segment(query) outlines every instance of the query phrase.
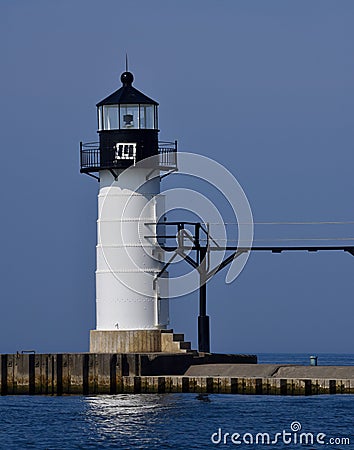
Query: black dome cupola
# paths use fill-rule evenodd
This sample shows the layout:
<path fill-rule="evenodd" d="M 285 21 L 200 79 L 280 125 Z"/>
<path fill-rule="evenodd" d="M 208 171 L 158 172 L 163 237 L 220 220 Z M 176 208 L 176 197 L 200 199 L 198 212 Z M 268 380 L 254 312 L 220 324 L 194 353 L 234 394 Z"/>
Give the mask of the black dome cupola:
<path fill-rule="evenodd" d="M 145 95 L 132 86 L 134 79 L 134 75 L 130 72 L 124 72 L 121 76 L 122 87 L 97 104 L 96 106 L 99 108 L 106 106 L 130 104 L 128 105 L 143 105 L 148 106 L 148 105 L 157 107 L 158 103 Z M 140 125 L 144 125 L 143 123 Z"/>
<path fill-rule="evenodd" d="M 97 104 L 98 112 L 98 127 L 99 131 L 103 130 L 152 129 L 157 130 L 157 109 L 158 103 L 145 95 L 132 86 L 134 79 L 132 72 L 124 72 L 121 76 L 122 87 Z"/>

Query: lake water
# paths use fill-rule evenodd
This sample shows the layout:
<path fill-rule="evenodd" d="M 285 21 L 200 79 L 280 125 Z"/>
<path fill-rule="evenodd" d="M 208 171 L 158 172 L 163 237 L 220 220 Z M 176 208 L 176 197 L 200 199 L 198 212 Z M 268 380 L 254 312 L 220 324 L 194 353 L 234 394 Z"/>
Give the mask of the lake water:
<path fill-rule="evenodd" d="M 354 449 L 354 397 L 345 395 L 304 397 L 211 395 L 201 400 L 194 394 L 153 394 L 85 397 L 81 396 L 63 397 L 46 397 L 14 396 L 0 397 L 0 449 L 182 449 L 227 448 L 321 449 L 325 448 L 342 449 Z M 294 363 L 305 358 L 307 364 L 309 355 L 265 355 L 259 355 L 260 362 Z M 319 364 L 352 364 L 354 355 L 319 355 Z M 270 444 L 266 444 L 269 436 Z"/>

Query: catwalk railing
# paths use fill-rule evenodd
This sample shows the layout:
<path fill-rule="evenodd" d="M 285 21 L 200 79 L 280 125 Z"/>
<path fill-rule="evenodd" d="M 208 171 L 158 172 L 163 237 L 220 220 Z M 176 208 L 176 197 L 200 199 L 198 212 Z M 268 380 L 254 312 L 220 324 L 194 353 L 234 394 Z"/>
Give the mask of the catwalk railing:
<path fill-rule="evenodd" d="M 101 157 L 102 151 L 111 152 L 112 154 L 112 161 L 114 161 L 114 157 L 115 149 L 101 149 L 98 142 L 90 142 L 86 143 L 80 142 L 80 172 L 83 173 L 97 172 L 100 170 L 108 169 L 115 166 L 105 164 L 105 163 L 101 161 Z M 158 167 L 162 170 L 177 170 L 177 141 L 173 142 L 159 141 L 158 146 Z"/>
<path fill-rule="evenodd" d="M 165 221 L 157 226 L 157 234 L 145 236 L 145 238 L 157 241 L 163 250 L 167 252 L 172 252 L 172 255 L 156 277 L 155 282 L 166 271 L 177 255 L 199 272 L 199 305 L 198 328 L 198 351 L 203 352 L 210 353 L 210 330 L 209 317 L 207 314 L 207 297 L 206 286 L 208 281 L 221 270 L 233 262 L 236 258 L 245 253 L 256 251 L 269 251 L 273 253 L 280 253 L 284 251 L 306 251 L 310 252 L 325 251 L 344 251 L 354 256 L 354 245 L 307 245 L 295 246 L 284 245 L 254 246 L 251 242 L 248 246 L 236 245 L 230 245 L 228 241 L 221 243 L 212 237 L 209 229 L 209 225 L 197 222 L 169 222 Z M 224 252 L 222 261 L 214 267 L 210 267 L 208 261 L 210 261 L 210 253 L 215 252 Z M 145 225 L 157 225 L 152 223 L 145 223 Z M 173 232 L 169 231 L 173 226 Z M 225 252 L 229 252 L 227 256 Z"/>

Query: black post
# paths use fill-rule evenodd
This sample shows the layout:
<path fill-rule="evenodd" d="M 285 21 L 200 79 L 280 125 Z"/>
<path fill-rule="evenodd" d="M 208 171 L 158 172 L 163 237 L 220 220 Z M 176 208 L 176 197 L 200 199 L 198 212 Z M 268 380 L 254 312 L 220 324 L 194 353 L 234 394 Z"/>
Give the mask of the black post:
<path fill-rule="evenodd" d="M 199 267 L 200 271 L 199 301 L 198 331 L 198 351 L 201 352 L 210 353 L 210 328 L 209 317 L 206 313 L 206 256 L 207 252 L 206 247 L 200 247 L 200 263 Z"/>

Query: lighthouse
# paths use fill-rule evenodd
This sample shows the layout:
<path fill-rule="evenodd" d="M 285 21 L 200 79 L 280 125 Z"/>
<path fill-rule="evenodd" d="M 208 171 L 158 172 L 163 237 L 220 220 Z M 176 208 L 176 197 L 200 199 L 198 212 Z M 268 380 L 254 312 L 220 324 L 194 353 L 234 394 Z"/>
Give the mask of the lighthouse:
<path fill-rule="evenodd" d="M 163 197 L 160 193 L 161 172 L 166 174 L 177 169 L 177 142 L 158 142 L 158 103 L 133 87 L 134 78 L 132 72 L 126 71 L 121 76 L 121 87 L 97 104 L 98 143 L 80 143 L 80 171 L 99 180 L 96 261 L 96 329 L 90 331 L 90 352 L 121 353 L 175 351 L 186 351 L 187 345 L 183 348 L 173 340 L 173 333 L 169 329 L 168 272 L 162 277 L 157 277 L 164 265 L 163 254 L 157 239 L 152 239 L 147 236 L 157 235 L 158 222 L 163 220 Z"/>

